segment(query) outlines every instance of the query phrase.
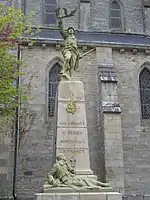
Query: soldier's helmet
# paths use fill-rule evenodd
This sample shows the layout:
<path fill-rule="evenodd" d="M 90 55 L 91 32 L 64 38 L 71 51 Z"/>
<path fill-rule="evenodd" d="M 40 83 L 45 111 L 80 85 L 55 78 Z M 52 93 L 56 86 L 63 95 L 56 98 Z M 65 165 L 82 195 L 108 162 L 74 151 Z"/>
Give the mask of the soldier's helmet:
<path fill-rule="evenodd" d="M 69 27 L 67 30 L 68 33 L 73 33 L 74 35 L 75 31 L 73 27 Z"/>
<path fill-rule="evenodd" d="M 56 157 L 57 160 L 60 161 L 58 160 L 62 160 L 66 161 L 67 160 L 65 155 L 61 154 L 58 154 Z"/>

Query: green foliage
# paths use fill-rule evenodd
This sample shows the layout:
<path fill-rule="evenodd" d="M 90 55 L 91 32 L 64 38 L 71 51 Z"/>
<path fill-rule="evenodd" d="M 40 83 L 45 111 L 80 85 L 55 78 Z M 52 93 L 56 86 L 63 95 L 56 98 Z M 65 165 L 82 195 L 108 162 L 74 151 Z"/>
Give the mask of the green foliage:
<path fill-rule="evenodd" d="M 19 74 L 18 74 L 16 65 L 17 63 L 16 57 L 15 59 L 14 56 L 10 55 L 9 55 L 7 47 L 1 47 L 0 50 L 0 113 L 2 114 L 9 113 L 14 109 L 16 100 L 17 92 L 15 84 L 15 80 Z"/>
<path fill-rule="evenodd" d="M 11 46 L 16 44 L 17 43 L 18 43 L 21 38 L 25 33 L 29 35 L 32 32 L 30 24 L 30 17 L 28 16 L 24 16 L 21 10 L 20 9 L 16 9 L 12 6 L 5 7 L 3 4 L 0 4 L 0 39 L 1 43 L 0 45 L 4 46 Z"/>
<path fill-rule="evenodd" d="M 22 68 L 25 66 L 21 60 L 17 61 L 17 55 L 13 55 L 9 53 L 11 49 L 15 49 L 17 53 L 18 44 L 19 45 L 21 45 L 23 36 L 26 35 L 26 40 L 30 40 L 31 35 L 32 36 L 39 32 L 37 31 L 35 34 L 32 30 L 31 25 L 31 18 L 33 14 L 34 13 L 30 13 L 28 16 L 24 16 L 24 15 L 20 9 L 17 9 L 12 6 L 7 7 L 2 4 L 0 4 L 0 118 L 0 125 L 6 122 L 6 125 L 9 120 L 7 119 L 13 118 L 15 109 L 18 104 L 18 98 L 20 98 L 21 103 L 28 99 L 27 93 L 23 91 L 25 90 L 24 89 L 21 85 L 17 90 L 16 84 L 16 80 L 18 76 L 20 77 L 24 75 L 22 72 Z M 5 121 L 1 122 L 1 117 Z M 17 66 L 18 66 L 19 64 L 19 72 Z"/>

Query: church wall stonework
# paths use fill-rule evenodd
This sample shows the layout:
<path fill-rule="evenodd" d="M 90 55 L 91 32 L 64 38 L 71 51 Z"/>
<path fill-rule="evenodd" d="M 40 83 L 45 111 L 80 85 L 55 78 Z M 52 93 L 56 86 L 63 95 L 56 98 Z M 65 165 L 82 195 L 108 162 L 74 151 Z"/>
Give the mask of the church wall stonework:
<path fill-rule="evenodd" d="M 36 47 L 32 49 L 24 49 L 22 52 L 22 56 L 26 63 L 29 69 L 37 72 L 38 79 L 33 80 L 33 91 L 32 95 L 36 97 L 34 101 L 30 106 L 33 111 L 39 116 L 36 121 L 36 125 L 32 129 L 20 150 L 19 158 L 18 181 L 18 195 L 21 196 L 27 195 L 28 196 L 32 196 L 35 192 L 39 192 L 43 185 L 44 181 L 44 173 L 48 171 L 51 167 L 54 159 L 55 138 L 54 131 L 54 117 L 49 119 L 46 117 L 47 109 L 46 101 L 47 95 L 46 89 L 47 85 L 47 78 L 48 69 L 53 66 L 49 66 L 50 61 L 57 57 L 61 57 L 61 52 L 57 51 L 55 47 L 48 47 L 44 50 L 40 47 Z M 80 66 L 78 70 L 75 75 L 77 79 L 83 81 L 85 89 L 86 111 L 87 111 L 88 131 L 90 155 L 91 169 L 103 180 L 103 173 L 101 169 L 100 150 L 100 134 L 98 130 L 97 105 L 98 107 L 98 87 L 97 68 L 96 61 L 95 52 L 94 52 L 87 56 L 80 62 Z"/>
<path fill-rule="evenodd" d="M 26 195 L 29 196 L 33 196 L 33 194 L 41 189 L 44 182 L 44 173 L 51 168 L 53 159 L 53 144 L 55 139 L 53 132 L 54 126 L 51 126 L 50 122 L 52 125 L 54 120 L 53 117 L 49 123 L 46 117 L 47 109 L 46 101 L 47 95 L 46 90 L 46 86 L 47 74 L 46 76 L 47 69 L 45 68 L 49 68 L 52 66 L 48 66 L 50 60 L 59 55 L 57 51 L 53 51 L 50 48 L 48 51 L 44 51 L 40 48 L 29 50 L 25 48 L 22 52 L 22 57 L 28 67 L 28 70 L 36 71 L 38 78 L 33 80 L 32 83 L 33 88 L 32 93 L 33 97 L 35 97 L 34 102 L 29 107 L 35 112 L 37 117 L 35 127 L 33 127 L 20 149 L 19 159 L 18 180 L 18 195 L 22 196 Z"/>
<path fill-rule="evenodd" d="M 146 34 L 149 35 L 150 35 L 150 8 L 145 8 L 145 14 L 144 12 L 145 16 L 145 24 Z"/>
<path fill-rule="evenodd" d="M 1 132 L 0 145 L 0 178 L 1 182 L 0 187 L 0 196 L 7 196 L 12 195 L 12 173 L 13 165 L 12 154 L 13 156 L 11 142 L 11 137 L 12 136 L 8 135 L 3 136 Z"/>
<path fill-rule="evenodd" d="M 124 26 L 124 31 L 122 32 L 129 33 L 143 34 L 143 22 L 142 9 L 141 0 L 118 0 L 121 6 L 122 10 L 122 15 Z M 109 3 L 112 1 L 106 0 L 91 0 L 90 3 L 90 11 L 91 23 L 88 24 L 88 28 L 86 23 L 85 22 L 85 27 L 82 27 L 82 31 L 83 30 L 88 30 L 102 32 L 109 32 L 111 31 L 109 25 Z M 80 5 L 78 1 L 76 0 L 69 0 L 65 1 L 59 1 L 58 4 L 61 7 L 66 7 L 70 9 L 78 8 L 76 13 L 75 16 L 64 20 L 65 23 L 64 23 L 66 27 L 72 26 L 76 29 L 77 29 L 81 28 L 80 25 L 80 21 L 83 22 L 80 19 L 81 14 L 80 13 Z M 34 0 L 30 0 L 27 4 L 26 10 L 27 12 L 32 10 L 36 13 L 33 17 L 33 24 L 42 26 L 42 4 L 40 0 L 36 1 Z M 89 13 L 89 6 L 86 6 L 87 3 L 83 3 L 85 4 L 84 9 L 87 9 L 87 13 Z"/>
<path fill-rule="evenodd" d="M 101 113 L 103 113 L 103 119 L 105 120 L 100 122 L 103 127 L 104 143 L 104 147 L 105 169 L 105 174 L 106 182 L 108 182 L 111 184 L 115 191 L 121 192 L 123 195 L 124 191 L 124 170 L 123 157 L 122 138 L 121 115 L 121 110 L 118 101 L 118 95 L 117 86 L 116 75 L 112 58 L 112 48 L 108 47 L 97 47 L 96 50 L 97 59 L 97 63 L 99 71 L 100 89 L 101 96 L 100 100 L 101 104 Z"/>
<path fill-rule="evenodd" d="M 142 12 L 141 1 L 139 0 L 125 0 L 123 1 L 117 1 L 121 3 L 121 6 L 123 13 L 122 12 L 123 15 L 125 31 L 123 32 L 138 33 L 143 34 L 143 29 Z M 92 1 L 91 2 L 91 6 L 92 30 L 95 31 L 109 32 L 110 31 L 109 26 L 109 2 L 112 2 L 108 0 L 102 1 L 104 0 L 94 0 Z"/>
<path fill-rule="evenodd" d="M 80 68 L 76 71 L 75 77 L 84 83 L 87 117 L 90 157 L 91 168 L 101 181 L 106 179 L 104 152 L 104 132 L 111 132 L 111 127 L 106 125 L 108 114 L 103 114 L 101 102 L 103 96 L 107 97 L 107 92 L 103 95 L 101 89 L 101 84 L 99 80 L 99 69 L 98 58 L 103 59 L 104 67 L 112 66 L 115 70 L 117 82 L 115 86 L 118 94 L 117 94 L 121 109 L 120 117 L 121 115 L 121 126 L 122 130 L 117 129 L 120 134 L 122 133 L 123 159 L 124 175 L 124 185 L 122 177 L 121 182 L 124 189 L 125 195 L 133 195 L 130 199 L 134 199 L 135 194 L 140 196 L 135 197 L 141 200 L 149 199 L 150 183 L 149 173 L 150 171 L 150 120 L 145 120 L 141 119 L 140 95 L 139 86 L 139 73 L 145 66 L 150 69 L 150 56 L 138 51 L 134 56 L 130 50 L 121 53 L 110 46 L 106 51 L 103 51 L 101 57 L 95 51 L 83 58 L 80 63 Z M 42 188 L 44 181 L 44 175 L 51 167 L 54 160 L 55 148 L 54 117 L 48 118 L 47 116 L 48 108 L 47 104 L 48 92 L 48 73 L 57 59 L 61 56 L 61 48 L 57 49 L 54 45 L 44 48 L 36 46 L 30 49 L 26 48 L 22 48 L 22 56 L 27 66 L 26 70 L 36 72 L 37 78 L 32 79 L 32 94 L 35 98 L 29 106 L 35 114 L 35 124 L 30 132 L 24 140 L 20 148 L 19 153 L 17 181 L 17 195 L 20 197 L 33 197 L 34 193 L 39 192 Z M 65 27 L 71 26 L 78 30 L 95 32 L 111 32 L 109 25 L 109 0 L 92 0 L 87 3 L 84 2 L 80 3 L 76 0 L 67 0 L 65 1 L 59 1 L 59 6 L 68 8 L 71 10 L 77 7 L 77 11 L 74 17 L 64 20 Z M 145 8 L 145 13 L 142 9 L 141 0 L 117 0 L 123 9 L 124 33 L 139 34 L 144 34 L 150 35 L 150 8 Z M 12 172 L 13 166 L 12 155 L 11 143 L 10 138 L 5 137 L 5 141 L 1 141 L 0 152 L 0 180 L 9 181 L 7 188 L 0 188 L 5 193 L 12 194 Z M 26 5 L 25 12 L 32 11 L 36 13 L 33 18 L 33 26 L 39 25 L 43 27 L 41 0 L 29 0 Z M 84 23 L 84 18 L 89 18 L 92 21 Z M 13 0 L 14 4 L 18 4 L 22 1 Z M 111 84 L 108 90 L 113 88 L 114 84 Z M 111 166 L 115 163 L 111 157 Z M 79 12 L 85 10 L 84 16 Z M 143 12 L 145 15 L 145 21 L 143 18 Z M 116 117 L 120 123 L 117 113 Z M 145 34 L 144 32 L 144 22 L 145 24 Z M 112 180 L 116 179 L 113 176 Z"/>
<path fill-rule="evenodd" d="M 143 67 L 142 64 L 145 62 L 150 61 L 150 57 L 141 52 L 137 53 L 137 55 L 132 55 L 131 52 L 125 52 L 124 54 L 120 54 L 118 50 L 112 50 L 112 61 L 117 74 L 118 97 L 121 109 L 122 109 L 121 118 L 123 146 L 124 178 L 125 195 L 134 194 L 149 194 L 149 184 L 150 186 L 149 171 L 150 161 L 149 157 L 150 139 L 149 135 L 150 131 L 150 121 L 141 121 L 139 88 L 138 77 L 140 72 Z M 52 46 L 44 50 L 40 47 L 35 47 L 32 49 L 24 49 L 22 55 L 29 69 L 36 70 L 38 77 L 33 83 L 34 89 L 34 93 L 37 97 L 31 107 L 40 117 L 37 120 L 35 127 L 27 137 L 27 139 L 20 150 L 18 176 L 18 196 L 32 196 L 35 192 L 39 192 L 43 185 L 44 181 L 44 174 L 51 168 L 54 158 L 55 139 L 54 130 L 54 118 L 47 119 L 46 115 L 47 109 L 46 101 L 47 95 L 46 89 L 47 81 L 47 71 L 53 66 L 50 66 L 50 61 L 57 57 L 61 57 L 61 51 Z M 87 116 L 88 131 L 90 155 L 91 169 L 99 176 L 101 180 L 105 179 L 104 160 L 102 152 L 102 148 L 103 130 L 101 126 L 104 118 L 99 116 L 100 108 L 100 94 L 101 96 L 100 86 L 98 82 L 98 69 L 95 51 L 81 60 L 79 68 L 75 75 L 77 79 L 83 81 L 85 89 L 85 93 Z M 103 58 L 107 57 L 105 54 Z M 107 50 L 105 53 L 108 54 Z"/>
<path fill-rule="evenodd" d="M 125 0 L 120 2 L 123 4 L 124 10 L 124 22 L 125 32 L 128 33 L 132 33 L 143 34 L 143 21 L 142 10 L 141 1 L 139 0 Z"/>
<path fill-rule="evenodd" d="M 144 66 L 150 68 L 148 64 L 142 66 L 144 62 L 150 61 L 150 56 L 148 56 L 143 53 L 137 53 L 137 55 L 132 55 L 131 52 L 125 52 L 123 55 L 116 51 L 113 51 L 113 59 L 117 75 L 118 83 L 118 93 L 120 105 L 122 109 L 122 124 L 123 140 L 124 162 L 125 184 L 125 194 L 148 194 L 150 189 L 149 185 L 150 181 L 149 174 L 150 159 L 149 155 L 150 145 L 150 120 L 141 120 L 140 96 L 139 87 L 139 74 Z"/>

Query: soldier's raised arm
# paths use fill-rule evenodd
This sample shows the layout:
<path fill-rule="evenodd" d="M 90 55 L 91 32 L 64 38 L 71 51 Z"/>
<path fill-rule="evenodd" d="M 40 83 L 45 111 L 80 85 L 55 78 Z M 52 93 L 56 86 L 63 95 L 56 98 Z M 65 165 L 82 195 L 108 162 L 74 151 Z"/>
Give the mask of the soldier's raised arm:
<path fill-rule="evenodd" d="M 75 12 L 76 12 L 76 8 L 73 10 L 69 12 L 68 11 L 66 8 L 62 8 L 61 10 L 61 8 L 57 8 L 56 11 L 56 16 L 58 24 L 58 26 L 61 36 L 62 34 L 63 39 L 66 39 L 67 35 L 67 33 L 65 29 L 64 31 L 63 19 L 66 18 L 73 16 L 74 16 Z M 60 11 L 63 9 L 64 14 L 62 15 L 61 16 Z"/>

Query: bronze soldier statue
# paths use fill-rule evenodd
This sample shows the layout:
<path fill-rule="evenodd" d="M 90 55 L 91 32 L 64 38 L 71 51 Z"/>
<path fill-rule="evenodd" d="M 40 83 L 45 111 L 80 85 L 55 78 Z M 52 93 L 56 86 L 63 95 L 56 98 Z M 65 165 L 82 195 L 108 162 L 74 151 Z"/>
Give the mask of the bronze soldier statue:
<path fill-rule="evenodd" d="M 62 79 L 64 80 L 68 80 L 73 76 L 73 72 L 77 69 L 79 65 L 79 61 L 82 57 L 86 55 L 95 49 L 95 48 L 89 51 L 82 55 L 80 55 L 79 50 L 77 44 L 77 40 L 75 36 L 75 31 L 73 27 L 70 27 L 66 30 L 64 30 L 63 21 L 64 18 L 70 17 L 74 15 L 76 11 L 76 9 L 75 9 L 69 13 L 68 12 L 66 8 L 58 8 L 56 11 L 56 16 L 58 24 L 59 31 L 64 40 L 65 45 L 62 51 L 62 54 L 64 58 L 64 64 L 60 73 Z M 61 14 L 62 13 L 64 14 Z"/>

